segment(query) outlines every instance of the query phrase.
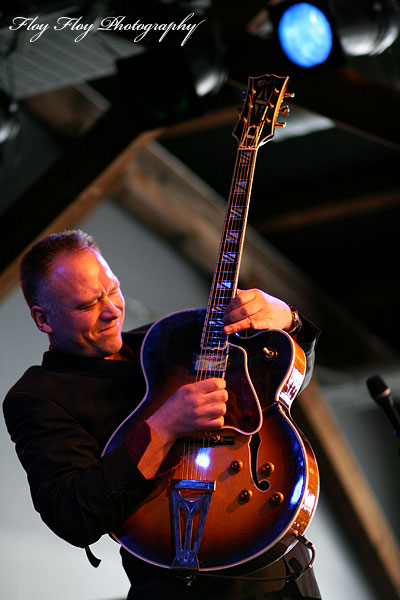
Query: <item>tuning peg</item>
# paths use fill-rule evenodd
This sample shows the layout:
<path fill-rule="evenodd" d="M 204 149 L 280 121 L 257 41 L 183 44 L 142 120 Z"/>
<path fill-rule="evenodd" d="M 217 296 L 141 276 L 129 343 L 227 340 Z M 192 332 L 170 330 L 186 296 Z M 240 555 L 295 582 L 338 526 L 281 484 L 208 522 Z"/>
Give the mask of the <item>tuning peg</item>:
<path fill-rule="evenodd" d="M 287 92 L 284 93 L 284 98 L 293 98 L 295 97 L 295 93 Z"/>
<path fill-rule="evenodd" d="M 286 127 L 286 122 L 276 122 L 275 125 L 275 127 L 279 127 L 282 128 Z"/>
<path fill-rule="evenodd" d="M 290 113 L 290 107 L 288 105 L 284 105 L 280 107 L 279 112 L 285 115 L 289 115 Z"/>

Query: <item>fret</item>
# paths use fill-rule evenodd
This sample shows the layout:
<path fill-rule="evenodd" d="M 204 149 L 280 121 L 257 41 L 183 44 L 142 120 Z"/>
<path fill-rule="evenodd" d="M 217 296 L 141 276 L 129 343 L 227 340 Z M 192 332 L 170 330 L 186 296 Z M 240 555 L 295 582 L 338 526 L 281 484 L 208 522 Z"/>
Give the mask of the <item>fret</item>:
<path fill-rule="evenodd" d="M 220 350 L 220 351 L 225 350 L 225 349 L 227 345 L 227 337 L 226 335 L 225 339 L 220 339 L 206 340 L 204 343 L 203 341 L 202 350 L 211 350 L 209 351 Z"/>
<path fill-rule="evenodd" d="M 234 284 L 236 276 L 236 268 L 235 270 L 227 271 L 218 271 L 217 275 L 218 280 L 227 281 L 228 281 L 232 284 Z M 218 295 L 221 296 L 221 286 L 219 286 L 217 281 L 216 285 L 216 289 L 218 289 Z M 232 285 L 230 285 L 229 288 L 226 285 L 227 289 L 231 290 L 232 289 Z M 230 296 L 230 294 L 227 295 Z"/>
<path fill-rule="evenodd" d="M 227 280 L 231 279 L 233 283 L 235 278 L 236 272 L 236 265 L 227 265 L 232 267 L 232 269 L 220 270 L 219 269 L 217 273 L 219 279 Z"/>
<path fill-rule="evenodd" d="M 219 288 L 217 293 L 216 289 L 210 297 L 211 301 L 214 300 L 218 299 L 219 304 L 222 301 L 227 304 L 231 299 L 231 290 L 229 290 L 229 293 L 225 291 L 228 288 Z"/>
<path fill-rule="evenodd" d="M 211 331 L 206 337 L 206 339 L 208 342 L 219 341 L 226 338 L 225 334 L 219 334 L 215 332 Z"/>
<path fill-rule="evenodd" d="M 223 318 L 222 316 L 214 315 L 210 318 L 209 322 L 211 326 L 212 325 L 216 324 L 219 326 L 223 322 Z M 224 315 L 223 314 L 224 311 L 220 311 L 220 314 Z"/>
<path fill-rule="evenodd" d="M 240 257 L 241 244 L 241 240 L 236 241 L 230 240 L 232 239 L 226 237 L 224 245 L 223 243 L 224 248 L 223 252 L 224 251 L 229 248 L 229 251 L 236 254 L 236 258 L 235 262 L 237 262 Z M 221 251 L 219 254 L 219 263 L 221 260 Z M 225 261 L 225 264 L 227 264 L 227 261 Z"/>
<path fill-rule="evenodd" d="M 205 337 L 203 349 L 205 347 L 209 347 L 213 349 L 221 347 L 221 341 L 222 343 L 222 347 L 226 344 L 228 335 L 227 337 L 224 333 L 219 335 L 211 333 Z"/>
<path fill-rule="evenodd" d="M 225 306 L 224 308 L 218 309 L 217 310 L 214 308 L 211 309 L 211 312 L 214 313 L 212 317 L 215 321 L 216 322 L 220 324 L 222 323 L 222 320 L 225 309 Z M 209 322 L 212 323 L 212 321 Z"/>
<path fill-rule="evenodd" d="M 229 263 L 225 261 L 221 261 L 223 262 L 218 270 L 218 275 L 222 277 L 225 273 L 228 275 L 234 273 L 236 273 L 236 270 L 237 260 L 233 263 Z"/>

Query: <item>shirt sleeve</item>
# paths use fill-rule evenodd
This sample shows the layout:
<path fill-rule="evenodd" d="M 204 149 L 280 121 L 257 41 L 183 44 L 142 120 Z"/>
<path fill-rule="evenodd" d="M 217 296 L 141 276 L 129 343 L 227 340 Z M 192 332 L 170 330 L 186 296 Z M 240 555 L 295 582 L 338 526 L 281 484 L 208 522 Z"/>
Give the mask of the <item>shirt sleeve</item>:
<path fill-rule="evenodd" d="M 59 536 L 75 546 L 84 547 L 97 541 L 102 535 L 116 530 L 155 487 L 155 480 L 146 480 L 136 466 L 136 460 L 146 443 L 145 426 L 135 449 L 132 444 L 130 451 L 125 443 L 101 457 L 101 450 L 95 438 L 58 404 L 48 399 L 24 393 L 8 394 L 4 404 L 4 413 L 8 429 L 20 460 L 27 474 L 35 509 L 39 512 L 43 521 Z"/>
<path fill-rule="evenodd" d="M 138 465 L 151 440 L 151 428 L 145 420 L 136 428 L 133 436 L 128 439 L 127 444 L 128 451 L 135 465 Z M 170 451 L 160 466 L 155 476 L 158 477 L 166 474 L 175 469 L 181 463 L 181 458 L 175 451 Z"/>
<path fill-rule="evenodd" d="M 302 326 L 299 332 L 294 335 L 293 338 L 304 351 L 306 359 L 306 373 L 299 393 L 305 389 L 311 380 L 315 362 L 315 349 L 321 331 L 310 321 L 301 315 Z"/>

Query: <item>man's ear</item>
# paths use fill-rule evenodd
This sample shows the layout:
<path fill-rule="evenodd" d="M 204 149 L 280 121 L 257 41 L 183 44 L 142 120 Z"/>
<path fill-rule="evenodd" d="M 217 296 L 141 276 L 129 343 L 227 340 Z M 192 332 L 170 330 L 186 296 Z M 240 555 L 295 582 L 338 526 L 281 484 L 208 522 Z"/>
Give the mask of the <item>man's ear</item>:
<path fill-rule="evenodd" d="M 31 306 L 31 315 L 36 325 L 41 332 L 48 334 L 52 334 L 52 329 L 48 321 L 48 315 L 47 310 L 42 307 L 38 305 Z"/>

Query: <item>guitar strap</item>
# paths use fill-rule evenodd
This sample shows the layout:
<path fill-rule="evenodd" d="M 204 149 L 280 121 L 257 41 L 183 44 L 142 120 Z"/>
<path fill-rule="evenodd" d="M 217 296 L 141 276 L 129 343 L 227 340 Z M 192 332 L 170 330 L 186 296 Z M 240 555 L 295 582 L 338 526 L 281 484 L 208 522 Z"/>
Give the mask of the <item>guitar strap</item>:
<path fill-rule="evenodd" d="M 94 568 L 98 568 L 101 562 L 101 559 L 98 558 L 94 555 L 89 546 L 86 546 L 84 549 L 86 553 L 86 555 L 90 563 Z"/>

